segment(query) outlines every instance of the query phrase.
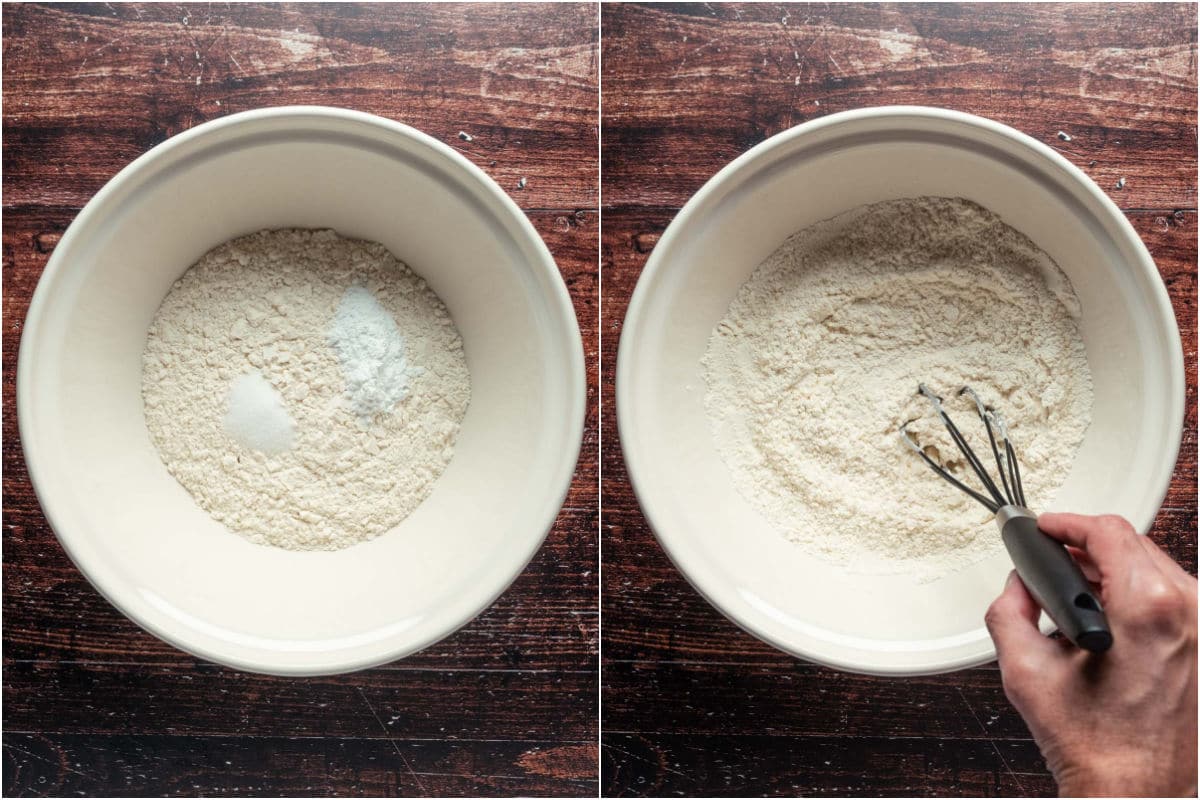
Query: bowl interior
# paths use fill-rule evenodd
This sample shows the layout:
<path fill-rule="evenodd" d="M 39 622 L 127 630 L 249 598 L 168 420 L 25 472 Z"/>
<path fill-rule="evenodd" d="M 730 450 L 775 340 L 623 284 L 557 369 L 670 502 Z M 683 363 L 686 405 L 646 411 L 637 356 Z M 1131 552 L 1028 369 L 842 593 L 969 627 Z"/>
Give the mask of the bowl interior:
<path fill-rule="evenodd" d="M 869 672 L 916 673 L 957 668 L 995 657 L 981 618 L 1012 566 L 1003 550 L 991 559 L 927 584 L 906 576 L 862 576 L 819 560 L 789 543 L 737 492 L 712 440 L 704 408 L 705 381 L 700 361 L 714 325 L 723 317 L 738 288 L 760 262 L 796 230 L 871 202 L 925 195 L 964 197 L 985 206 L 1046 250 L 1072 280 L 1083 307 L 1082 332 L 1095 383 L 1093 422 L 1060 495 L 1034 500 L 1038 508 L 1123 514 L 1145 531 L 1165 493 L 1179 443 L 1183 391 L 1177 330 L 1163 288 L 1147 255 L 1126 222 L 1110 218 L 1093 191 L 1058 164 L 1012 136 L 959 114 L 858 113 L 776 138 L 720 174 L 690 202 L 658 244 L 631 304 L 621 345 L 617 393 L 621 438 L 637 494 L 656 533 L 677 565 L 706 597 L 742 626 L 785 650 L 832 665 Z"/>
<path fill-rule="evenodd" d="M 529 223 L 495 186 L 448 149 L 411 130 L 360 114 L 302 109 L 254 112 L 179 136 L 110 183 L 65 235 L 39 288 L 24 335 L 19 388 L 22 432 L 36 486 L 51 523 L 77 563 L 109 599 L 149 629 L 192 652 L 242 667 L 284 673 L 325 672 L 364 666 L 413 651 L 464 624 L 498 595 L 531 558 L 558 512 L 578 453 L 583 411 L 583 379 L 578 327 L 554 263 Z M 379 241 L 426 279 L 446 304 L 463 337 L 472 395 L 453 458 L 428 499 L 396 530 L 338 552 L 291 552 L 251 544 L 211 519 L 166 471 L 147 434 L 141 404 L 141 355 L 149 323 L 173 281 L 209 249 L 237 235 L 279 227 L 333 228 L 343 235 Z"/>

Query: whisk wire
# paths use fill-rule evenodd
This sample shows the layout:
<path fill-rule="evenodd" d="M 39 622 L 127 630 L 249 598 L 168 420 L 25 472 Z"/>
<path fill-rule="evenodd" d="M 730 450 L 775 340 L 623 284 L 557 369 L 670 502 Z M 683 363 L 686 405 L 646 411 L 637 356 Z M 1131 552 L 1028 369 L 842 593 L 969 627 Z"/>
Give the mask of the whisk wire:
<path fill-rule="evenodd" d="M 1002 495 L 987 471 L 950 418 L 943 411 L 943 418 L 955 442 L 980 480 L 998 505 L 1003 505 L 1007 499 Z"/>
<path fill-rule="evenodd" d="M 993 500 L 996 509 L 1008 503 L 1008 499 L 1001 493 L 981 462 L 967 443 L 964 437 L 945 411 L 940 397 L 931 391 L 925 384 L 921 383 L 918 388 L 919 393 L 928 398 L 962 454 Z M 989 510 L 994 510 L 992 504 L 988 504 Z"/>
<path fill-rule="evenodd" d="M 957 447 L 983 486 L 985 494 L 967 485 L 934 459 L 930 457 L 907 429 L 914 420 L 910 420 L 899 427 L 902 438 L 939 476 L 987 508 L 994 515 L 1002 506 L 1017 505 L 1024 507 L 1026 503 L 1016 453 L 1008 434 L 1007 426 L 1000 414 L 987 407 L 970 387 L 964 386 L 957 392 L 960 396 L 966 394 L 973 399 L 980 417 L 984 424 L 1000 478 L 999 486 L 970 446 L 961 432 L 944 409 L 942 398 L 935 393 L 924 383 L 919 383 L 918 393 L 928 399 Z M 1003 441 L 1004 455 L 1000 451 L 1000 441 Z"/>
<path fill-rule="evenodd" d="M 1006 437 L 1005 442 L 1007 459 L 1011 470 L 1014 488 L 1017 504 L 1023 507 L 1027 507 L 1019 470 L 1018 461 L 1014 450 L 1010 442 Z"/>
<path fill-rule="evenodd" d="M 987 431 L 990 445 L 994 456 L 1005 495 L 1010 503 L 1015 499 L 1015 490 L 1010 484 L 1008 477 L 1009 470 L 1006 466 L 1010 467 L 1016 462 L 1007 455 L 1012 449 L 1005 440 L 1006 452 L 1004 458 L 1002 459 L 990 420 L 987 415 L 983 419 Z"/>
<path fill-rule="evenodd" d="M 983 422 L 988 435 L 989 442 L 997 467 L 1006 500 L 1011 504 L 1015 498 L 1015 488 L 1011 485 L 1008 477 L 1015 460 L 1009 456 L 1010 449 L 1006 431 L 1001 420 L 998 419 L 993 409 L 986 407 L 975 391 L 968 386 L 963 386 L 959 391 L 959 395 L 968 394 L 973 400 L 980 418 Z M 992 421 L 996 422 L 1006 446 L 1005 460 L 1001 457 L 993 428 Z"/>
<path fill-rule="evenodd" d="M 970 496 L 989 509 L 992 513 L 996 513 L 999 507 L 992 500 L 961 482 L 933 459 L 921 448 L 906 430 L 909 421 L 902 425 L 900 431 L 902 436 L 911 448 L 941 477 L 954 486 Z"/>

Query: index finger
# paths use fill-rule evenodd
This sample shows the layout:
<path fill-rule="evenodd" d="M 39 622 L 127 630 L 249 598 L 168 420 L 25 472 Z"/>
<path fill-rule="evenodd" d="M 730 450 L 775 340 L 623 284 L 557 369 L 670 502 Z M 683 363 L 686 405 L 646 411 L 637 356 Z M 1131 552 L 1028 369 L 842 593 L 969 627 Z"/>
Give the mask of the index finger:
<path fill-rule="evenodd" d="M 1102 578 L 1111 575 L 1116 571 L 1127 569 L 1129 560 L 1133 557 L 1147 557 L 1139 542 L 1139 535 L 1127 521 L 1120 517 L 1111 515 L 1091 516 L 1068 513 L 1045 513 L 1038 516 L 1037 522 L 1038 528 L 1051 537 L 1065 544 L 1084 551 L 1095 565 Z"/>

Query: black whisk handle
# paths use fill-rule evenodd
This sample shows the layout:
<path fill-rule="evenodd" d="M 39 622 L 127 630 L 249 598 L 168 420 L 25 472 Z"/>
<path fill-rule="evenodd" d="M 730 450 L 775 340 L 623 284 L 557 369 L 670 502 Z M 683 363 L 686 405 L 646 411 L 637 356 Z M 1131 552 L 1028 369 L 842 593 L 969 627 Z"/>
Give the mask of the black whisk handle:
<path fill-rule="evenodd" d="M 1098 598 L 1072 556 L 1062 544 L 1039 530 L 1033 513 L 1019 506 L 1008 505 L 1001 507 L 996 516 L 1002 538 L 1018 574 L 1034 599 L 1055 623 L 1062 634 L 1074 644 L 1088 651 L 1099 653 L 1109 650 L 1113 641 L 1111 630 Z"/>

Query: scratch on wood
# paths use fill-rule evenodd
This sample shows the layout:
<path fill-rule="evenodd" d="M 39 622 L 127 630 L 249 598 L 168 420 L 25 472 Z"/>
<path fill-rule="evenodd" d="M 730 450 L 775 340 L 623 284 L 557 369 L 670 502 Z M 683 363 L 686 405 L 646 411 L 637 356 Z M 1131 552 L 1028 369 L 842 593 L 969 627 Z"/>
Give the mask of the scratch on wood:
<path fill-rule="evenodd" d="M 666 765 L 661 758 L 656 762 L 634 753 L 624 750 L 607 742 L 603 745 L 605 749 L 620 753 L 625 756 L 660 768 L 667 772 L 683 777 L 693 783 L 697 782 L 694 777 L 683 772 L 671 768 Z"/>
<path fill-rule="evenodd" d="M 43 762 L 60 768 L 66 771 L 80 776 L 90 780 L 95 780 L 96 776 L 77 770 L 66 764 L 66 755 L 60 751 L 60 761 L 56 762 L 40 754 L 25 750 L 5 741 L 2 748 L 17 752 L 29 757 L 37 759 Z"/>
<path fill-rule="evenodd" d="M 978 715 L 970 704 L 961 688 L 956 686 L 955 689 L 975 721 L 984 737 L 989 743 L 1007 772 L 1013 779 L 1023 794 L 1025 790 L 1018 777 L 1004 757 L 995 741 Z"/>
<path fill-rule="evenodd" d="M 391 737 L 391 735 L 383 721 L 367 698 L 364 691 L 361 687 L 356 687 L 357 692 L 368 708 L 373 717 L 392 746 L 397 755 L 416 783 L 418 788 L 422 794 L 426 793 L 424 787 L 416 773 L 402 752 L 396 740 Z"/>

